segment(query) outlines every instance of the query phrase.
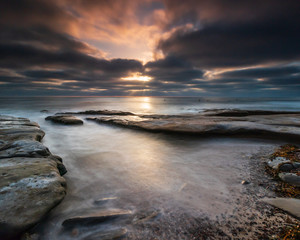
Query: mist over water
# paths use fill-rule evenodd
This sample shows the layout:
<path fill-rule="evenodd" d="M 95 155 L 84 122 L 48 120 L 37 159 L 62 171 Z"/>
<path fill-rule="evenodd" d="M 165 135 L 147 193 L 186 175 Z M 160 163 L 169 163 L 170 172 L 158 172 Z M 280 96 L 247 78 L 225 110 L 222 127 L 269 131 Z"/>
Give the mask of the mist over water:
<path fill-rule="evenodd" d="M 83 126 L 65 126 L 46 122 L 44 118 L 57 112 L 68 111 L 99 110 L 114 110 L 129 111 L 140 114 L 167 114 L 196 113 L 205 109 L 216 108 L 228 108 L 278 110 L 291 110 L 300 111 L 300 101 L 253 100 L 188 98 L 158 98 L 144 97 L 112 98 L 70 98 L 54 97 L 52 98 L 21 98 L 1 99 L 0 106 L 0 114 L 25 117 L 37 122 L 46 133 L 43 143 L 48 147 L 52 153 L 61 156 L 68 171 L 66 175 L 68 190 L 66 198 L 37 229 L 43 239 L 77 239 L 71 234 L 64 232 L 60 224 L 66 218 L 84 213 L 96 211 L 104 207 L 108 209 L 113 208 L 127 209 L 137 214 L 141 213 L 157 212 L 163 224 L 169 221 L 180 222 L 180 217 L 183 213 L 194 217 L 205 216 L 214 219 L 223 214 L 232 214 L 235 208 L 234 200 L 243 195 L 243 187 L 240 182 L 250 177 L 250 157 L 262 149 L 271 150 L 281 143 L 259 140 L 219 138 L 201 138 L 176 135 L 157 134 L 97 124 L 93 122 L 85 121 Z M 105 197 L 116 198 L 102 206 L 98 206 L 94 201 Z M 165 226 L 169 239 L 176 239 L 176 233 L 169 226 Z M 135 226 L 124 223 L 130 231 L 136 231 Z M 107 228 L 115 228 L 116 224 L 112 223 L 105 226 Z M 91 232 L 96 230 L 92 227 L 81 231 Z M 176 228 L 184 230 L 185 226 L 179 226 Z M 44 109 L 50 113 L 40 113 Z M 82 120 L 86 116 L 79 116 Z"/>
<path fill-rule="evenodd" d="M 267 98 L 263 99 L 253 98 L 213 98 L 177 97 L 21 97 L 1 98 L 0 96 L 0 112 L 8 114 L 14 114 L 18 113 L 23 114 L 27 114 L 38 113 L 41 109 L 46 109 L 53 112 L 66 111 L 98 110 L 101 109 L 129 111 L 137 113 L 166 114 L 191 113 L 207 109 L 233 108 L 246 109 L 277 110 L 296 111 L 300 109 L 300 99 L 275 99 Z"/>

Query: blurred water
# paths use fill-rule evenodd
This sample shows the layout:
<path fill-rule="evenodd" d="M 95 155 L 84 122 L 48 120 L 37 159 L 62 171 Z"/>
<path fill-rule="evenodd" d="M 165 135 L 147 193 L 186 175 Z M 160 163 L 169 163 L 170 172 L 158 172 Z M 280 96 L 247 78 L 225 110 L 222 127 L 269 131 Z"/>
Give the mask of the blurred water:
<path fill-rule="evenodd" d="M 52 98 L 21 98 L 1 99 L 0 106 L 0 114 L 5 114 L 29 118 L 39 123 L 41 128 L 47 133 L 43 141 L 53 154 L 61 155 L 68 170 L 66 177 L 68 184 L 68 193 L 65 199 L 36 230 L 40 235 L 42 239 L 81 239 L 81 235 L 73 235 L 62 230 L 61 223 L 65 218 L 84 212 L 96 211 L 100 207 L 94 204 L 94 200 L 105 197 L 117 197 L 117 200 L 107 203 L 104 208 L 115 208 L 130 209 L 136 214 L 150 210 L 157 211 L 169 221 L 179 221 L 179 208 L 191 216 L 207 216 L 212 219 L 224 213 L 231 214 L 236 207 L 233 203 L 232 198 L 240 198 L 243 194 L 243 189 L 240 182 L 249 177 L 249 157 L 263 148 L 269 149 L 279 144 L 270 142 L 223 138 L 215 139 L 202 139 L 149 133 L 103 125 L 85 121 L 83 126 L 64 126 L 53 124 L 44 120 L 47 115 L 62 111 L 78 111 L 94 109 L 99 110 L 103 109 L 129 111 L 137 113 L 152 113 L 167 114 L 199 112 L 204 109 L 213 108 L 230 108 L 276 110 L 300 110 L 300 101 L 255 100 L 180 98 L 151 98 L 147 97 L 127 98 Z M 185 226 L 178 226 L 174 228 L 167 226 L 165 230 L 169 234 L 167 239 L 176 239 L 178 229 L 184 230 Z M 150 227 L 147 240 L 157 237 Z M 85 233 L 96 231 L 93 227 L 80 230 Z M 127 225 L 130 231 L 137 231 L 133 225 Z M 42 109 L 47 109 L 50 113 L 40 113 Z M 111 222 L 106 228 L 115 227 Z M 170 219 L 170 212 L 176 216 Z"/>
<path fill-rule="evenodd" d="M 260 99 L 238 98 L 203 98 L 169 97 L 165 98 L 159 97 L 80 97 L 49 97 L 21 98 L 0 98 L 0 109 L 1 113 L 12 114 L 33 114 L 38 113 L 41 109 L 46 109 L 53 112 L 66 111 L 98 110 L 103 109 L 129 111 L 137 113 L 165 114 L 188 113 L 198 112 L 204 109 L 229 108 L 250 109 L 273 110 L 300 111 L 300 100 L 278 99 Z"/>

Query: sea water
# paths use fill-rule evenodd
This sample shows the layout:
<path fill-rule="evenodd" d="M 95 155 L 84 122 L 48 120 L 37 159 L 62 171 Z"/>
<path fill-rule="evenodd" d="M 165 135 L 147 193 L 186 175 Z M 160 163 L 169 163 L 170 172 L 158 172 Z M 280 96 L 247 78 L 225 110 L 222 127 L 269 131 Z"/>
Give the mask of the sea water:
<path fill-rule="evenodd" d="M 100 209 L 119 209 L 130 210 L 137 216 L 156 216 L 149 224 L 139 228 L 133 223 L 112 222 L 102 225 L 106 229 L 115 229 L 124 225 L 137 239 L 186 239 L 181 234 L 189 228 L 188 224 L 181 225 L 184 216 L 190 216 L 195 218 L 204 216 L 213 220 L 222 215 L 230 216 L 234 212 L 236 199 L 242 198 L 244 194 L 241 181 L 250 179 L 251 156 L 263 149 L 271 150 L 283 143 L 269 141 L 245 139 L 215 138 L 202 138 L 144 132 L 98 124 L 93 122 L 85 121 L 83 126 L 67 126 L 55 124 L 44 120 L 46 116 L 66 111 L 103 110 L 115 110 L 128 111 L 139 114 L 172 114 L 197 113 L 207 109 L 226 108 L 300 111 L 300 101 L 265 99 L 266 100 L 252 99 L 181 98 L 127 97 L 122 98 L 92 97 L 36 97 L 32 98 L 0 98 L 0 114 L 24 117 L 37 122 L 46 133 L 43 142 L 50 150 L 54 154 L 61 156 L 68 172 L 65 176 L 68 187 L 67 194 L 63 202 L 59 206 L 52 210 L 50 214 L 35 230 L 39 235 L 41 239 L 51 240 L 56 239 L 80 239 L 84 236 L 100 229 L 101 225 L 69 231 L 64 229 L 60 224 L 67 218 L 86 213 L 96 212 Z M 100 206 L 96 204 L 94 200 L 111 197 L 111 200 Z M 155 231 L 154 225 L 162 227 L 159 232 Z M 49 113 L 40 113 L 45 109 Z"/>

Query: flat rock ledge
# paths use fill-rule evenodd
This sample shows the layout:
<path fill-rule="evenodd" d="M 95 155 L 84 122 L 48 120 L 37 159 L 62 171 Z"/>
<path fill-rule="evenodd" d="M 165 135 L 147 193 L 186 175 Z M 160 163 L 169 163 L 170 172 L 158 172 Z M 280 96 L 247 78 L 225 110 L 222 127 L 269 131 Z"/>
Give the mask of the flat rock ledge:
<path fill-rule="evenodd" d="M 57 113 L 57 115 L 64 115 L 68 114 L 77 115 L 75 114 L 82 115 L 109 115 L 126 116 L 134 116 L 135 114 L 131 112 L 122 111 L 114 110 L 86 110 L 88 111 L 72 112 L 67 112 Z"/>
<path fill-rule="evenodd" d="M 178 133 L 190 134 L 202 136 L 218 135 L 229 136 L 246 136 L 258 138 L 279 139 L 287 138 L 300 140 L 300 112 L 283 112 L 261 111 L 229 110 L 211 110 L 196 114 L 174 115 L 148 115 L 97 117 L 88 117 L 87 120 L 89 120 L 104 124 L 109 124 L 127 128 L 138 129 L 153 132 Z"/>
<path fill-rule="evenodd" d="M 25 118 L 19 118 L 0 115 L 0 175 L 1 179 L 0 184 L 0 240 L 17 239 L 24 232 L 35 225 L 53 208 L 62 201 L 66 193 L 66 180 L 61 176 L 67 172 L 60 157 L 51 154 L 48 148 L 40 142 L 45 134 L 37 124 Z"/>
<path fill-rule="evenodd" d="M 49 120 L 55 123 L 57 123 L 67 125 L 82 125 L 83 123 L 83 122 L 80 118 L 73 116 L 57 115 L 53 115 L 55 116 L 49 116 L 45 118 L 45 120 Z"/>
<path fill-rule="evenodd" d="M 289 213 L 299 219 L 300 219 L 300 199 L 292 198 L 265 198 L 261 200 L 263 201 L 274 206 L 283 210 Z"/>

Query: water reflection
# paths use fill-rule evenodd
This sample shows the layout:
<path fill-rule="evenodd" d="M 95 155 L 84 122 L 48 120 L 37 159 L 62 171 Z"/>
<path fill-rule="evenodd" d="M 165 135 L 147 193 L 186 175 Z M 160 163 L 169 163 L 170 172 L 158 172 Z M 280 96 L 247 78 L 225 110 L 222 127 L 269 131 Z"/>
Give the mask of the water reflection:
<path fill-rule="evenodd" d="M 142 100 L 141 107 L 140 105 L 141 109 L 146 110 L 152 110 L 151 99 L 150 97 L 143 97 Z"/>
<path fill-rule="evenodd" d="M 239 183 L 248 177 L 249 168 L 247 159 L 241 156 L 258 152 L 259 148 L 268 144 L 264 143 L 239 140 L 212 140 L 190 139 L 142 132 L 98 124 L 91 122 L 85 121 L 83 126 L 60 126 L 44 121 L 46 114 L 42 114 L 39 110 L 48 109 L 50 114 L 61 111 L 73 111 L 93 109 L 102 109 L 130 111 L 137 113 L 181 113 L 190 111 L 195 112 L 206 107 L 220 107 L 261 108 L 275 109 L 275 104 L 258 105 L 247 103 L 217 103 L 213 106 L 190 98 L 167 99 L 146 97 L 137 98 L 49 98 L 19 102 L 0 101 L 2 114 L 11 114 L 17 116 L 26 117 L 38 122 L 46 133 L 44 142 L 53 154 L 61 155 L 68 170 L 66 177 L 68 184 L 68 193 L 64 201 L 52 211 L 48 219 L 44 223 L 44 231 L 40 231 L 41 239 L 46 240 L 59 239 L 77 239 L 73 237 L 66 238 L 62 233 L 61 222 L 66 218 L 86 209 L 98 210 L 93 200 L 104 197 L 116 197 L 120 200 L 104 206 L 134 210 L 136 212 L 146 209 L 157 209 L 163 213 L 168 211 L 173 214 L 160 225 L 164 231 L 174 231 L 164 239 L 172 239 L 171 234 L 176 237 L 177 227 L 170 228 L 169 226 L 181 217 L 176 210 L 180 209 L 191 214 L 202 214 L 212 216 L 228 212 L 235 206 L 227 199 L 242 198 L 244 187 Z M 296 102 L 285 109 L 299 109 L 299 102 Z M 280 107 L 284 109 L 289 103 L 284 101 Z"/>

